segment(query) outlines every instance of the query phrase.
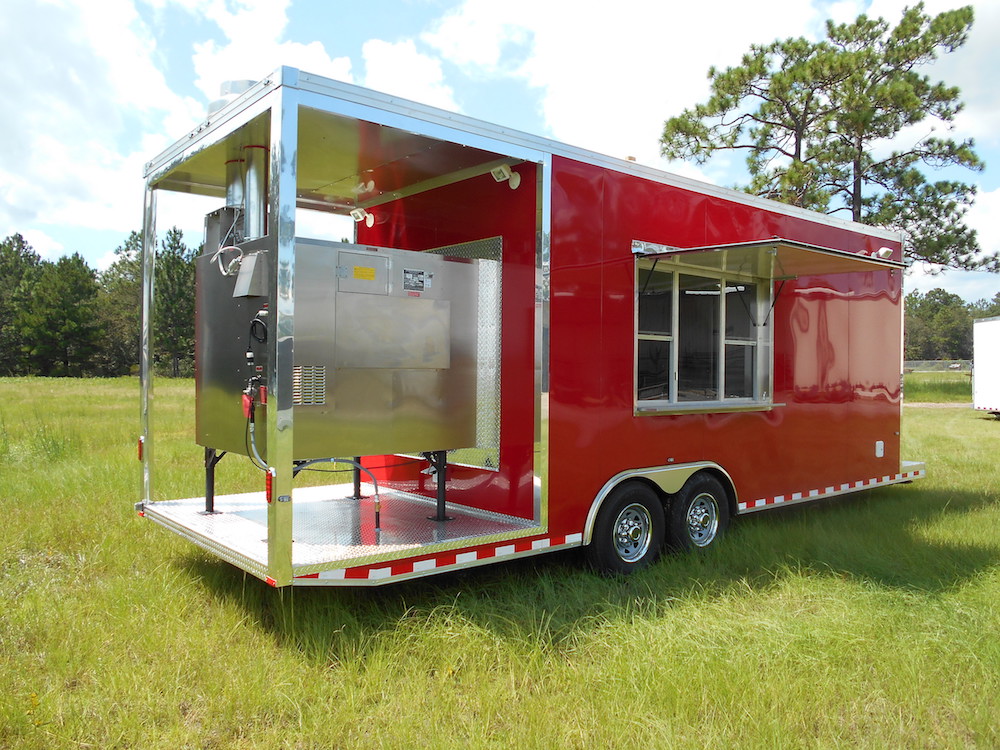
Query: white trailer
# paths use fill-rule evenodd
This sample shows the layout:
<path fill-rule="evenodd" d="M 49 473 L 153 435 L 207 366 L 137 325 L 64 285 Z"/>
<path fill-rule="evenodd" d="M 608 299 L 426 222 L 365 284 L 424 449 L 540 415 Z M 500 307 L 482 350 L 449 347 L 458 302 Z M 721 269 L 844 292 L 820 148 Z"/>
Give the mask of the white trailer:
<path fill-rule="evenodd" d="M 974 350 L 973 373 L 973 405 L 976 410 L 987 411 L 1000 418 L 1000 316 L 974 320 L 973 336 Z"/>

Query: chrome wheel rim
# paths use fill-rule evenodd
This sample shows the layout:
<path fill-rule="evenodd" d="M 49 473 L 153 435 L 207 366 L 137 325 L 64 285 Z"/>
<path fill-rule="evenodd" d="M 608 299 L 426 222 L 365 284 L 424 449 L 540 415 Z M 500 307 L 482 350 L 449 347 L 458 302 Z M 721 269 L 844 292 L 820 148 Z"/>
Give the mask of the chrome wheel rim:
<path fill-rule="evenodd" d="M 614 540 L 615 550 L 620 559 L 628 563 L 632 563 L 642 559 L 649 549 L 652 536 L 652 520 L 649 512 L 643 504 L 633 503 L 622 509 L 617 518 L 614 525 Z"/>
<path fill-rule="evenodd" d="M 702 547 L 709 545 L 717 535 L 719 523 L 719 515 L 717 502 L 714 496 L 708 493 L 701 493 L 694 498 L 689 507 L 687 514 L 687 526 L 689 538 L 695 546 Z"/>

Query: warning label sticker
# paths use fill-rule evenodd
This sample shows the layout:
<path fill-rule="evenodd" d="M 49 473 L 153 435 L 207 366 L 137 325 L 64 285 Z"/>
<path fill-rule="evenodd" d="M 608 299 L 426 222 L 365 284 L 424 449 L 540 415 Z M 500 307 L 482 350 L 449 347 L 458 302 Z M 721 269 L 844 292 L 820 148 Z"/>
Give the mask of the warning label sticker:
<path fill-rule="evenodd" d="M 413 292 L 423 292 L 429 286 L 426 272 L 422 270 L 408 269 L 403 268 L 403 287 L 404 291 Z"/>
<path fill-rule="evenodd" d="M 353 266 L 353 278 L 359 280 L 372 281 L 376 281 L 376 270 L 374 267 L 360 266 Z"/>

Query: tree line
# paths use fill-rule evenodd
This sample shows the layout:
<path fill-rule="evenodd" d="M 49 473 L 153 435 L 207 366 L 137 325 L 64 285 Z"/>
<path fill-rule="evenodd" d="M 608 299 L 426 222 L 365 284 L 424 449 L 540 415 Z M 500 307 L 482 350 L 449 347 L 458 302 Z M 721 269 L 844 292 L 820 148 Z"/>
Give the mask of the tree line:
<path fill-rule="evenodd" d="M 141 232 L 132 232 L 124 243 L 115 250 L 115 261 L 101 273 L 90 267 L 78 252 L 54 261 L 43 260 L 18 233 L 0 241 L 0 375 L 83 376 L 112 377 L 137 373 L 139 365 L 142 299 Z M 195 261 L 200 249 L 185 246 L 182 233 L 176 226 L 167 232 L 157 252 L 155 284 L 157 296 L 154 317 L 153 363 L 158 372 L 175 376 L 193 375 Z"/>
<path fill-rule="evenodd" d="M 1000 316 L 1000 291 L 991 299 L 982 299 L 969 304 L 957 295 L 936 287 L 925 293 L 914 291 L 905 296 L 904 360 L 969 360 L 973 358 L 973 319 Z"/>
<path fill-rule="evenodd" d="M 30 375 L 53 376 L 119 376 L 137 373 L 139 365 L 142 297 L 141 232 L 132 232 L 123 245 L 115 250 L 115 260 L 105 271 L 94 271 L 78 253 L 52 261 L 43 260 L 18 233 L 0 241 L 0 376 Z M 153 361 L 157 373 L 174 376 L 193 375 L 195 272 L 195 259 L 201 249 L 185 246 L 180 229 L 171 228 L 160 243 L 156 260 Z M 968 304 L 957 295 L 939 288 L 923 293 L 915 290 L 906 295 L 905 360 L 971 359 L 973 318 L 1000 316 L 1000 295 Z"/>

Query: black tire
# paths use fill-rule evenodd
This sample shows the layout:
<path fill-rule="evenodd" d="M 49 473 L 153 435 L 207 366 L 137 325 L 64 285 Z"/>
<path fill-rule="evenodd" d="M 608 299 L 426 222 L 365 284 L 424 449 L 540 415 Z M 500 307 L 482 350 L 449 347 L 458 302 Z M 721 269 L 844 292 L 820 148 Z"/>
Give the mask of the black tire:
<path fill-rule="evenodd" d="M 667 516 L 667 543 L 669 548 L 675 551 L 686 551 L 706 549 L 716 544 L 727 528 L 730 520 L 729 498 L 721 482 L 710 474 L 703 472 L 693 475 L 670 501 Z"/>
<path fill-rule="evenodd" d="M 626 482 L 613 490 L 600 508 L 595 523 L 591 541 L 586 550 L 587 559 L 591 566 L 599 572 L 610 575 L 627 574 L 645 568 L 657 558 L 662 548 L 665 531 L 665 518 L 663 506 L 657 493 L 642 482 Z"/>

